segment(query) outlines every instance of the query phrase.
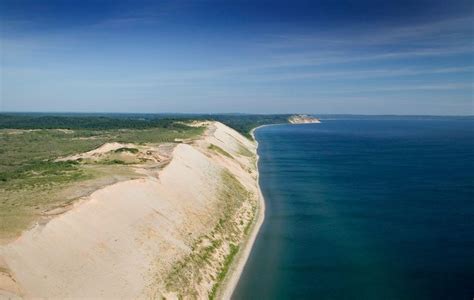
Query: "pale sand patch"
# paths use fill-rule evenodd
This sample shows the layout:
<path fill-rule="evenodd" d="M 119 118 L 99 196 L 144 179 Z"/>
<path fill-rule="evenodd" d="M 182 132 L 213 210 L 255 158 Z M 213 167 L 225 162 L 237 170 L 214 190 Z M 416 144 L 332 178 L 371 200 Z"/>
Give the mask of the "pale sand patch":
<path fill-rule="evenodd" d="M 0 299 L 20 299 L 19 295 L 21 294 L 20 288 L 19 286 L 13 277 L 9 272 L 7 266 L 1 256 L 0 259 Z"/>

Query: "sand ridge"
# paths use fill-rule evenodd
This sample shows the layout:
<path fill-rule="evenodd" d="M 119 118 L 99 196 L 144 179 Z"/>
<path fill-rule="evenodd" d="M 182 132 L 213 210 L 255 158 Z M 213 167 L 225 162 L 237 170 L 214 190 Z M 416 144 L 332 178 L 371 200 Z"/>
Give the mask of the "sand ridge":
<path fill-rule="evenodd" d="M 207 122 L 208 128 L 204 136 L 191 144 L 178 144 L 174 149 L 170 163 L 156 174 L 137 179 L 120 182 L 97 190 L 70 210 L 52 219 L 46 224 L 39 224 L 16 240 L 0 248 L 0 256 L 10 271 L 12 283 L 0 285 L 0 296 L 16 295 L 25 298 L 83 298 L 146 299 L 163 297 L 206 298 L 217 289 L 222 297 L 230 297 L 229 292 L 222 292 L 224 285 L 217 282 L 217 278 L 223 274 L 222 265 L 235 245 L 245 245 L 245 227 L 255 221 L 254 210 L 261 196 L 257 182 L 258 174 L 255 164 L 256 144 L 223 124 L 216 122 Z M 222 208 L 227 204 L 222 202 L 223 171 L 229 173 L 248 194 L 248 198 L 237 204 L 225 221 L 232 234 L 222 231 L 217 216 L 222 215 Z M 192 275 L 188 281 L 195 293 L 190 294 L 174 286 L 170 272 L 176 272 L 178 266 L 195 267 L 192 263 L 200 263 L 198 273 Z M 189 257 L 196 259 L 193 253 L 209 249 L 206 243 L 216 244 L 210 253 L 210 262 L 189 261 Z M 105 146 L 87 155 L 105 152 L 129 145 L 114 144 Z M 223 150 L 229 157 L 212 150 L 211 144 Z"/>

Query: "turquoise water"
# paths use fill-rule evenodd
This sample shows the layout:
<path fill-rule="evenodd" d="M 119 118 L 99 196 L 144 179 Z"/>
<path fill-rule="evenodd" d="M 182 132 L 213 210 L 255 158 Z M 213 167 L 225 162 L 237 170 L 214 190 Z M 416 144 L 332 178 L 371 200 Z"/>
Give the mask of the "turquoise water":
<path fill-rule="evenodd" d="M 400 120 L 326 120 L 321 124 L 268 126 L 258 129 L 260 182 L 266 203 L 266 218 L 233 297 L 241 299 L 474 299 L 474 119 L 444 119 Z"/>

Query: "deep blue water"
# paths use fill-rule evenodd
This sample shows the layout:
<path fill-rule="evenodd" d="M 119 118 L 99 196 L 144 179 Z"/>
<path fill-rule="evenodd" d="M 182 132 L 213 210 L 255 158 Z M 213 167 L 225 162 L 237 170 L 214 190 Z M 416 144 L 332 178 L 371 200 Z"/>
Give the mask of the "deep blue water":
<path fill-rule="evenodd" d="M 258 129 L 260 182 L 266 204 L 266 218 L 233 297 L 241 299 L 474 299 L 474 119 L 463 120 L 446 118 L 432 120 L 326 120 L 322 124 L 269 126 Z"/>

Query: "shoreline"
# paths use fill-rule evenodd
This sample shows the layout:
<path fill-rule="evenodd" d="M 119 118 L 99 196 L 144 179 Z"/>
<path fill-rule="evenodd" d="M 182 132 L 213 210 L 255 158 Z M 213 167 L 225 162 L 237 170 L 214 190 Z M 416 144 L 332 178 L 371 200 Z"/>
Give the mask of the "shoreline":
<path fill-rule="evenodd" d="M 257 213 L 251 232 L 246 240 L 243 244 L 243 248 L 240 252 L 233 264 L 233 266 L 230 271 L 228 279 L 225 280 L 223 289 L 219 294 L 218 298 L 227 299 L 231 299 L 232 296 L 237 286 L 252 250 L 257 237 L 265 218 L 265 200 L 260 187 L 260 175 L 258 167 L 259 160 L 258 149 L 259 144 L 254 135 L 255 130 L 270 125 L 261 125 L 251 130 L 250 134 L 253 138 L 256 144 L 256 161 L 257 177 L 256 179 L 259 196 L 259 203 L 260 205 L 257 209 Z"/>

